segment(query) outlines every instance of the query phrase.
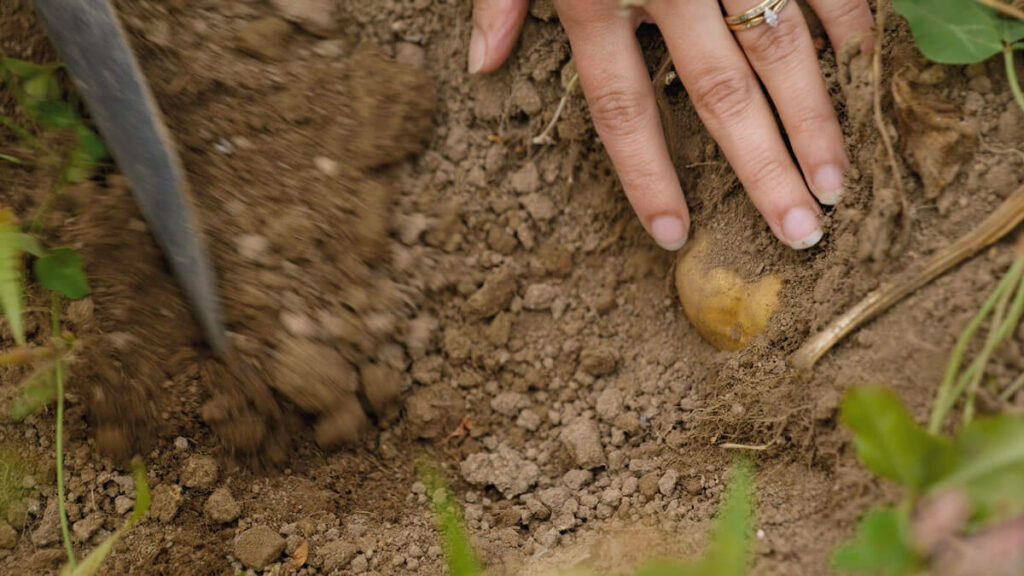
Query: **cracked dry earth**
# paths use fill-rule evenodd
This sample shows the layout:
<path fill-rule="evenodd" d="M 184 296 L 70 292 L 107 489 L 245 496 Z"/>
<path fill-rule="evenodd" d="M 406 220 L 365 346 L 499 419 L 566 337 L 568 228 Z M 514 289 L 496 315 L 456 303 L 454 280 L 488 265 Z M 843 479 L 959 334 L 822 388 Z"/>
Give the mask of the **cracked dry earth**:
<path fill-rule="evenodd" d="M 551 146 L 530 144 L 550 120 L 573 70 L 569 48 L 549 1 L 535 1 L 512 61 L 492 77 L 469 77 L 464 70 L 470 25 L 470 3 L 420 0 L 120 0 L 117 7 L 180 148 L 217 270 L 235 354 L 223 361 L 207 357 L 185 307 L 118 175 L 66 189 L 46 225 L 47 244 L 75 246 L 84 256 L 94 293 L 65 307 L 66 324 L 83 342 L 69 379 L 66 447 L 68 508 L 76 550 L 84 554 L 120 524 L 135 500 L 126 458 L 142 454 L 154 496 L 149 517 L 121 540 L 104 569 L 104 574 L 271 574 L 436 575 L 445 569 L 415 462 L 426 454 L 439 461 L 462 506 L 476 547 L 494 573 L 527 574 L 584 564 L 614 573 L 656 553 L 687 554 L 698 551 L 725 485 L 731 454 L 722 443 L 758 445 L 756 574 L 826 574 L 828 554 L 869 506 L 892 495 L 859 466 L 835 413 L 842 390 L 863 381 L 891 384 L 920 415 L 930 401 L 953 339 L 1010 260 L 1009 239 L 934 282 L 846 341 L 807 376 L 792 375 L 784 360 L 804 339 L 879 283 L 967 231 L 1024 179 L 1024 126 L 998 61 L 967 67 L 928 67 L 895 17 L 885 33 L 885 114 L 896 130 L 905 168 L 906 210 L 877 175 L 880 149 L 870 114 L 870 68 L 862 58 L 821 44 L 820 56 L 855 165 L 843 203 L 827 212 L 827 236 L 816 249 L 795 253 L 774 241 L 675 82 L 657 87 L 673 152 L 698 232 L 710 239 L 708 258 L 749 280 L 776 274 L 783 282 L 779 306 L 764 333 L 738 352 L 715 351 L 687 321 L 672 288 L 674 257 L 653 247 L 630 211 L 577 92 L 571 96 Z M 62 560 L 56 513 L 52 409 L 16 423 L 0 415 L 0 444 L 10 472 L 0 478 L 0 574 L 57 574 Z M 7 55 L 49 62 L 54 56 L 24 0 L 0 3 L 0 49 Z M 4 202 L 25 218 L 46 196 L 52 174 L 0 164 Z M 1024 333 L 1018 333 L 989 374 L 1007 382 L 1024 367 Z M 45 344 L 45 296 L 29 291 L 29 334 Z M 665 51 L 656 30 L 638 32 L 653 74 Z M 0 405 L 13 399 L 24 369 L 4 367 Z"/>

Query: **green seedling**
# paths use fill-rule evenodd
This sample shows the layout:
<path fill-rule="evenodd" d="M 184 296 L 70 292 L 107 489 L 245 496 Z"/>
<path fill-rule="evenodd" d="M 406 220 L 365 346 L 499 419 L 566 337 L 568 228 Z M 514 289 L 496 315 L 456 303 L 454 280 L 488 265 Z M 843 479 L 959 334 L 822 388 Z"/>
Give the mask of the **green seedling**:
<path fill-rule="evenodd" d="M 841 405 L 840 415 L 843 423 L 854 432 L 854 447 L 861 462 L 876 475 L 899 484 L 905 490 L 901 504 L 876 508 L 861 520 L 853 540 L 839 548 L 833 556 L 833 567 L 840 572 L 898 576 L 919 573 L 927 568 L 927 551 L 916 548 L 911 532 L 911 517 L 923 500 L 934 500 L 949 494 L 963 495 L 970 506 L 969 521 L 957 530 L 964 534 L 1001 523 L 1024 513 L 1024 416 L 1007 414 L 974 418 L 975 395 L 989 359 L 1018 324 L 1024 314 L 1024 247 L 1019 247 L 1017 258 L 976 316 L 967 325 L 954 348 L 932 410 L 927 430 L 915 421 L 895 392 L 879 387 L 861 387 L 850 390 Z M 980 352 L 966 369 L 960 370 L 970 341 L 987 319 L 991 327 Z M 959 427 L 944 435 L 943 428 L 949 414 L 962 401 L 963 413 Z"/>
<path fill-rule="evenodd" d="M 658 559 L 646 564 L 634 572 L 632 576 L 744 576 L 748 574 L 751 557 L 751 542 L 753 515 L 753 467 L 747 459 L 739 459 L 733 467 L 729 486 L 723 498 L 719 514 L 712 531 L 710 545 L 700 558 L 688 560 Z M 477 556 L 473 549 L 459 508 L 444 480 L 443 474 L 435 465 L 420 465 L 420 477 L 427 486 L 437 529 L 444 545 L 446 567 L 448 576 L 476 576 L 484 573 Z M 572 576 L 598 576 L 592 572 L 572 571 Z"/>
<path fill-rule="evenodd" d="M 1014 68 L 1014 51 L 1024 48 L 1024 21 L 1014 17 L 1004 17 L 994 8 L 974 0 L 893 0 L 895 9 L 908 21 L 917 46 L 928 59 L 941 64 L 971 64 L 983 61 L 999 53 L 1003 53 L 1006 72 L 1013 96 L 1024 111 L 1024 97 Z"/>
<path fill-rule="evenodd" d="M 0 114 L 0 124 L 12 132 L 18 139 L 18 149 L 8 152 L 0 149 L 0 159 L 20 165 L 33 165 L 48 164 L 47 159 L 52 157 L 61 168 L 51 187 L 50 193 L 33 220 L 32 231 L 40 232 L 43 218 L 53 205 L 54 199 L 67 184 L 85 181 L 95 175 L 96 171 L 109 156 L 107 149 L 101 138 L 89 127 L 79 110 L 75 92 L 64 92 L 56 75 L 61 66 L 57 64 L 38 64 L 11 58 L 0 58 L 0 83 L 13 97 L 30 125 L 24 127 L 13 118 Z M 60 142 L 65 142 L 57 147 L 51 146 L 55 138 L 42 138 L 44 134 L 61 136 Z"/>

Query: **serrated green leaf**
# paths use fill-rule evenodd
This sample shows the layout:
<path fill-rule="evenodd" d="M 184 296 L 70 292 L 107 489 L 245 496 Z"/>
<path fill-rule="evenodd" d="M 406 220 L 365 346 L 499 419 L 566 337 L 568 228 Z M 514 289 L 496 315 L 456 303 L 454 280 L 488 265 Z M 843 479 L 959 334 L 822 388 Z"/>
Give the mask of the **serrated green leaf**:
<path fill-rule="evenodd" d="M 912 490 L 922 490 L 947 473 L 955 465 L 956 457 L 950 442 L 944 438 L 930 435 L 914 421 L 897 395 L 888 389 L 879 387 L 856 387 L 848 392 L 842 403 L 840 415 L 842 420 L 854 433 L 854 444 L 858 455 L 865 466 L 879 476 L 895 481 Z"/>
<path fill-rule="evenodd" d="M 54 76 L 48 71 L 44 71 L 27 77 L 23 77 L 21 87 L 27 101 L 31 103 L 55 100 L 60 99 L 61 93 L 59 84 Z"/>
<path fill-rule="evenodd" d="M 41 257 L 46 253 L 36 238 L 29 234 L 23 233 L 19 235 L 19 249 L 36 257 Z"/>
<path fill-rule="evenodd" d="M 64 129 L 72 127 L 79 121 L 76 113 L 72 107 L 68 102 L 58 99 L 43 99 L 37 101 L 28 103 L 29 110 L 36 123 L 45 128 L 52 129 Z"/>
<path fill-rule="evenodd" d="M 49 73 L 52 69 L 52 65 L 41 65 L 23 60 L 12 58 L 0 58 L 0 69 L 8 72 L 18 77 L 25 78 L 41 74 Z"/>
<path fill-rule="evenodd" d="M 837 571 L 847 573 L 857 573 L 890 576 L 900 576 L 912 573 L 920 563 L 920 559 L 909 544 L 909 528 L 907 523 L 894 508 L 880 508 L 871 511 L 859 522 L 853 539 L 836 550 L 832 558 L 832 566 Z"/>
<path fill-rule="evenodd" d="M 55 364 L 51 364 L 33 371 L 23 384 L 18 398 L 13 401 L 9 408 L 9 414 L 14 421 L 20 421 L 52 402 L 56 399 L 57 390 L 55 376 Z"/>
<path fill-rule="evenodd" d="M 0 210 L 0 307 L 17 344 L 25 346 L 25 339 L 23 319 L 23 302 L 22 265 L 21 253 L 23 242 L 23 236 L 16 224 L 13 214 L 5 210 Z"/>
<path fill-rule="evenodd" d="M 108 157 L 108 151 L 102 139 L 95 133 L 84 125 L 79 123 L 75 127 L 77 147 L 71 152 L 65 176 L 68 182 L 80 182 L 86 180 L 94 175 L 100 163 Z"/>
<path fill-rule="evenodd" d="M 948 64 L 969 64 L 985 60 L 1002 50 L 1005 31 L 1002 20 L 994 10 L 970 0 L 894 0 L 894 7 L 908 22 L 917 45 L 924 56 L 933 61 Z"/>
<path fill-rule="evenodd" d="M 68 248 L 60 248 L 52 251 L 47 255 L 35 261 L 33 270 L 38 281 L 47 289 L 58 292 L 69 298 L 74 299 L 85 297 L 89 292 L 88 283 L 83 268 L 83 260 L 77 252 Z"/>
<path fill-rule="evenodd" d="M 102 139 L 94 132 L 83 124 L 79 123 L 75 128 L 75 132 L 77 148 L 80 152 L 83 160 L 93 163 L 101 162 L 108 157 L 108 151 Z"/>
<path fill-rule="evenodd" d="M 962 488 L 972 500 L 980 516 L 990 516 L 996 512 L 1003 517 L 1024 511 L 1024 418 L 1017 416 L 1000 416 L 974 420 L 957 434 L 954 444 L 959 456 L 959 461 L 956 467 L 933 487 L 934 492 L 952 488 Z"/>

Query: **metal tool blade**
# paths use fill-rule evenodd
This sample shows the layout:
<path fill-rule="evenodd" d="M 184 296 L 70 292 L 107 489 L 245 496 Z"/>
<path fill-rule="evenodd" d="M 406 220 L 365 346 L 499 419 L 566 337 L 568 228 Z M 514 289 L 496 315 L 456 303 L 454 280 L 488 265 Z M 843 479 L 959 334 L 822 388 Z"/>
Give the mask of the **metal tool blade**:
<path fill-rule="evenodd" d="M 187 201 L 187 184 L 181 164 L 160 113 L 127 41 L 114 9 L 107 0 L 32 0 L 37 14 L 76 85 L 120 169 L 128 179 L 137 202 L 183 291 L 209 345 L 217 354 L 226 350 L 226 342 L 213 270 L 210 266 L 194 215 Z"/>

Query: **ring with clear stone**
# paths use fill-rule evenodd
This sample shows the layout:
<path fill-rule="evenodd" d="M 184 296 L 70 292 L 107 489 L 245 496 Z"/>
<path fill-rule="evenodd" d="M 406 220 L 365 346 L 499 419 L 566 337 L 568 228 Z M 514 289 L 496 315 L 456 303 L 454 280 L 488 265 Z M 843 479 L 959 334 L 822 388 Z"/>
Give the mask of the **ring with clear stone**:
<path fill-rule="evenodd" d="M 760 4 L 741 14 L 726 17 L 725 20 L 731 31 L 738 31 L 753 28 L 762 24 L 767 24 L 773 28 L 778 26 L 779 22 L 779 15 L 790 0 L 764 0 Z"/>

